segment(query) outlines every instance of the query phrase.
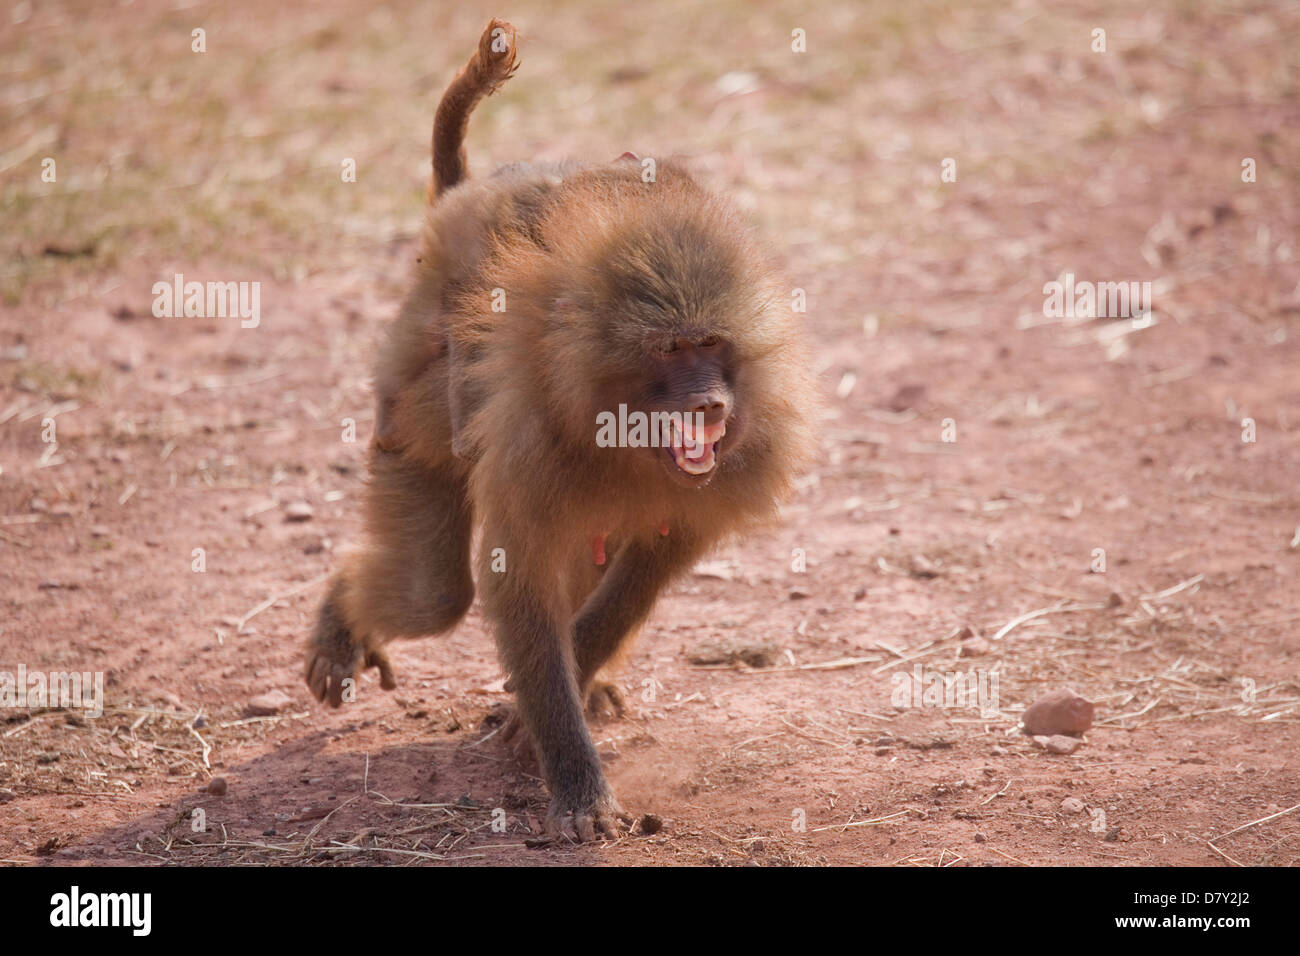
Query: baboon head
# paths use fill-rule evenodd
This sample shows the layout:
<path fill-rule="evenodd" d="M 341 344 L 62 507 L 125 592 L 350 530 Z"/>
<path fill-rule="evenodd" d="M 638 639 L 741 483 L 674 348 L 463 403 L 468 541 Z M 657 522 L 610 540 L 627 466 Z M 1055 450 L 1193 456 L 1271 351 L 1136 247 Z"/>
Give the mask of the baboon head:
<path fill-rule="evenodd" d="M 664 195 L 640 201 L 619 196 L 615 210 L 592 231 L 598 239 L 587 246 L 584 266 L 572 278 L 579 286 L 560 296 L 558 316 L 568 333 L 581 333 L 585 343 L 571 351 L 589 364 L 584 376 L 599 412 L 617 413 L 622 406 L 649 423 L 643 441 L 621 453 L 638 456 L 643 468 L 657 470 L 677 486 L 698 488 L 709 484 L 721 471 L 741 467 L 750 422 L 769 404 L 765 390 L 777 387 L 763 367 L 790 337 L 765 267 L 727 208 L 696 195 L 669 202 Z M 637 182 L 633 188 L 672 191 L 671 181 L 645 186 Z"/>

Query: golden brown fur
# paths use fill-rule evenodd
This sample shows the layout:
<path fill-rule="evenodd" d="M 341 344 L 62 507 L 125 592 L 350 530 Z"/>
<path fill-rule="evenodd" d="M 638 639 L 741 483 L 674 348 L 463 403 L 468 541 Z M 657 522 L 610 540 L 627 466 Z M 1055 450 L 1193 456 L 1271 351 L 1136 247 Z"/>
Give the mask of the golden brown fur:
<path fill-rule="evenodd" d="M 464 182 L 463 135 L 469 109 L 514 70 L 514 30 L 494 20 L 440 107 L 434 137 L 434 193 L 414 287 L 381 348 L 376 368 L 378 412 L 367 501 L 365 546 L 335 579 L 308 651 L 307 675 L 314 692 L 338 705 L 364 666 L 379 666 L 384 687 L 395 680 L 381 648 L 391 638 L 435 633 L 455 626 L 472 601 L 470 534 L 481 527 L 477 581 L 527 731 L 552 792 L 551 829 L 587 838 L 610 831 L 621 811 L 604 781 L 581 711 L 598 673 L 643 621 L 662 588 L 716 544 L 771 517 L 811 446 L 812 393 L 795 316 L 746 229 L 726 204 L 706 193 L 676 164 L 660 162 L 654 182 L 644 182 L 640 163 L 509 165 L 487 179 Z M 726 417 L 715 469 L 704 478 L 679 475 L 670 458 L 641 449 L 596 447 L 597 414 L 651 400 L 675 407 L 713 408 Z M 510 36 L 508 52 L 491 52 L 493 32 Z M 592 558 L 596 540 L 604 541 L 605 565 Z"/>

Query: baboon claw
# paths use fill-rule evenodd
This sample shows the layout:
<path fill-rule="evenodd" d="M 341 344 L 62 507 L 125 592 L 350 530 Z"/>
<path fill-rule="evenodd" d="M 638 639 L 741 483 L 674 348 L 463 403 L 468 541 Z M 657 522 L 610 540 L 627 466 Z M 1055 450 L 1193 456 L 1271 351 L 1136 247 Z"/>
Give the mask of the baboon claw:
<path fill-rule="evenodd" d="M 335 708 L 354 700 L 357 679 L 362 671 L 371 667 L 378 668 L 381 688 L 392 691 L 397 685 L 393 668 L 386 654 L 380 649 L 367 649 L 352 640 L 350 632 L 337 624 L 336 615 L 327 607 L 322 613 L 322 620 L 315 636 L 308 646 L 305 669 L 306 683 L 317 700 Z"/>
<path fill-rule="evenodd" d="M 600 800 L 590 807 L 575 811 L 557 811 L 554 807 L 548 817 L 546 828 L 546 839 L 552 842 L 594 843 L 600 840 L 618 840 L 621 835 L 618 824 L 622 823 L 630 827 L 635 819 L 620 807 L 612 796 Z"/>
<path fill-rule="evenodd" d="M 615 683 L 606 681 L 594 681 L 589 688 L 587 696 L 587 711 L 590 716 L 603 716 L 621 719 L 627 716 L 626 698 L 620 686 Z"/>
<path fill-rule="evenodd" d="M 375 667 L 379 669 L 381 687 L 386 690 L 396 689 L 397 684 L 392 666 L 386 655 L 382 651 L 372 650 L 366 656 L 365 664 L 366 668 Z"/>

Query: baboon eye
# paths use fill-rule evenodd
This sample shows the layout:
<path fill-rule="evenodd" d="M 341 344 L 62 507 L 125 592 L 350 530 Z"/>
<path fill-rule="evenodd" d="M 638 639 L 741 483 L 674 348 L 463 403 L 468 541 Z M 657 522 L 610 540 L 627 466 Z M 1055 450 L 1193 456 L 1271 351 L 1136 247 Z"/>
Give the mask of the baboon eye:
<path fill-rule="evenodd" d="M 666 355 L 677 351 L 679 347 L 678 342 L 674 339 L 666 339 L 656 344 L 655 351 L 661 355 Z"/>
<path fill-rule="evenodd" d="M 721 341 L 719 337 L 715 335 L 709 335 L 699 341 L 698 346 L 704 348 L 709 348 L 719 345 Z"/>

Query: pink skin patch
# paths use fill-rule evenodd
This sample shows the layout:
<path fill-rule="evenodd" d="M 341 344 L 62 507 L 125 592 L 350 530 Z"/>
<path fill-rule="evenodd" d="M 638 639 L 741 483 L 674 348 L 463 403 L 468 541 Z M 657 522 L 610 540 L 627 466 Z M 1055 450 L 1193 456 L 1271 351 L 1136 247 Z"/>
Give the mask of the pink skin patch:
<path fill-rule="evenodd" d="M 661 536 L 667 536 L 669 533 L 669 527 L 666 521 L 660 524 L 658 531 Z"/>

